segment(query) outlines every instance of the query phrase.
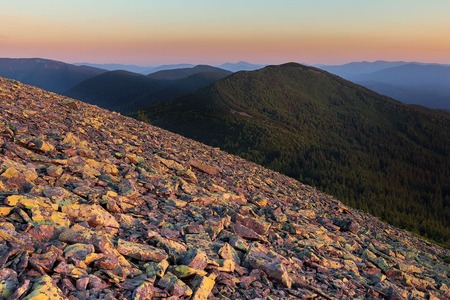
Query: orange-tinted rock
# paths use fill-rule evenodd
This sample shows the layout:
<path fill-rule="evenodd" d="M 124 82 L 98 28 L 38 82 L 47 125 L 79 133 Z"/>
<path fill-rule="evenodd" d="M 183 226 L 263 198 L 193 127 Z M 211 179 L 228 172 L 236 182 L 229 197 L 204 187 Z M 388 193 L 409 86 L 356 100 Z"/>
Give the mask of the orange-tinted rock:
<path fill-rule="evenodd" d="M 261 235 L 262 235 L 266 234 L 270 227 L 270 223 L 263 221 L 261 221 L 251 217 L 245 217 L 239 214 L 236 214 L 236 223 L 239 224 L 243 225 L 251 229 L 257 233 Z"/>
<path fill-rule="evenodd" d="M 94 246 L 95 250 L 103 253 L 107 256 L 117 257 L 120 265 L 127 267 L 131 267 L 131 264 L 123 258 L 123 257 L 116 249 L 112 243 L 108 238 L 106 234 L 98 233 L 85 228 L 77 224 L 75 224 L 69 229 L 64 230 L 59 236 L 59 240 L 65 242 L 73 244 L 78 243 L 91 244 Z"/>
<path fill-rule="evenodd" d="M 288 288 L 290 288 L 292 284 L 292 280 L 285 266 L 290 264 L 280 255 L 268 249 L 264 246 L 256 242 L 252 244 L 245 256 L 244 261 L 254 269 L 260 269 L 267 273 L 270 278 L 281 283 Z"/>
<path fill-rule="evenodd" d="M 189 164 L 194 167 L 210 175 L 215 175 L 219 173 L 220 171 L 220 169 L 218 167 L 209 165 L 200 161 L 194 159 L 190 159 L 192 160 L 189 160 Z"/>
<path fill-rule="evenodd" d="M 177 296 L 181 297 L 184 296 L 188 296 L 188 297 L 192 295 L 192 291 L 190 287 L 186 285 L 183 281 L 180 280 L 174 275 L 169 272 L 167 272 L 164 277 L 159 280 L 158 285 L 160 287 L 167 291 L 173 296 Z"/>
<path fill-rule="evenodd" d="M 185 253 L 185 255 L 181 261 L 181 264 L 197 269 L 202 270 L 207 266 L 207 258 L 206 253 L 200 250 L 194 248 L 189 250 Z"/>
<path fill-rule="evenodd" d="M 56 300 L 64 300 L 69 299 L 64 296 L 62 292 L 55 283 L 50 276 L 44 275 L 34 283 L 31 292 L 22 300 L 51 300 L 49 299 Z"/>
<path fill-rule="evenodd" d="M 167 259 L 168 257 L 167 253 L 164 250 L 148 245 L 125 241 L 126 240 L 119 239 L 117 249 L 121 254 L 141 260 L 148 261 L 154 261 L 159 262 Z"/>
<path fill-rule="evenodd" d="M 444 262 L 450 255 L 449 251 L 385 224 L 370 216 L 345 206 L 335 199 L 299 182 L 226 153 L 138 121 L 74 100 L 8 80 L 0 78 L 0 271 L 10 270 L 0 281 L 0 291 L 7 291 L 11 299 L 65 299 L 115 299 L 180 298 L 275 299 L 300 298 L 349 299 L 360 297 L 403 299 L 416 298 L 449 299 L 448 264 Z"/>
<path fill-rule="evenodd" d="M 92 226 L 101 226 L 117 228 L 120 227 L 118 223 L 112 215 L 102 207 L 98 205 L 76 204 L 71 204 L 62 207 L 62 212 L 66 214 L 70 218 L 72 218 L 75 222 L 84 221 L 88 222 Z"/>
<path fill-rule="evenodd" d="M 0 240 L 6 241 L 7 242 L 13 246 L 28 251 L 34 251 L 34 244 L 31 236 L 30 235 L 26 233 L 16 232 L 14 226 L 11 225 L 13 224 L 7 223 L 0 223 Z"/>
<path fill-rule="evenodd" d="M 234 228 L 234 232 L 239 236 L 245 239 L 253 241 L 259 240 L 260 241 L 265 241 L 265 238 L 257 233 L 252 229 L 248 227 L 239 224 L 235 224 L 233 228 Z"/>
<path fill-rule="evenodd" d="M 133 299 L 136 300 L 144 300 L 151 299 L 155 296 L 156 296 L 158 290 L 152 283 L 148 282 L 144 282 L 134 290 L 133 295 Z"/>
<path fill-rule="evenodd" d="M 50 241 L 54 239 L 57 239 L 59 235 L 58 229 L 56 226 L 52 225 L 48 225 L 42 224 L 43 225 L 38 225 L 30 229 L 28 232 L 35 240 L 42 241 Z"/>
<path fill-rule="evenodd" d="M 48 176 L 55 177 L 55 178 L 61 176 L 64 170 L 61 166 L 53 165 L 51 166 L 50 166 L 46 169 Z"/>
<path fill-rule="evenodd" d="M 200 300 L 206 300 L 210 294 L 215 284 L 215 281 L 211 278 L 199 275 L 196 275 L 191 283 L 191 287 L 193 291 L 193 294 L 191 299 Z"/>

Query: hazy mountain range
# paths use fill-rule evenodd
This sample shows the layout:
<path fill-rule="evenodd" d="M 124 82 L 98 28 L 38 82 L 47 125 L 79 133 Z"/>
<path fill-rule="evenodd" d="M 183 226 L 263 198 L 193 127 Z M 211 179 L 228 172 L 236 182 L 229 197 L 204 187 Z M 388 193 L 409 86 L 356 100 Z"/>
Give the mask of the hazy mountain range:
<path fill-rule="evenodd" d="M 145 75 L 156 72 L 166 70 L 178 69 L 183 68 L 191 68 L 195 66 L 194 64 L 172 64 L 156 66 L 147 66 L 149 67 L 133 65 L 115 64 L 104 64 L 82 63 L 76 63 L 76 65 L 83 66 L 89 66 L 112 71 L 117 70 L 123 70 L 127 71 L 141 74 Z M 250 71 L 259 69 L 264 67 L 267 65 L 253 64 L 242 61 L 235 63 L 226 63 L 216 66 L 219 68 L 230 71 L 234 72 L 241 71 Z"/>
<path fill-rule="evenodd" d="M 193 64 L 175 64 L 156 66 L 139 66 L 135 65 L 115 64 L 105 64 L 83 63 L 77 63 L 74 65 L 82 66 L 82 65 L 94 67 L 111 71 L 122 70 L 140 74 L 147 75 L 151 73 L 163 70 L 167 70 L 181 68 L 186 68 L 193 67 Z"/>
<path fill-rule="evenodd" d="M 416 63 L 376 61 L 378 62 L 366 62 L 352 63 L 336 66 L 326 66 L 322 65 L 317 67 L 325 70 L 385 95 L 409 104 L 416 104 L 432 108 L 437 108 L 450 110 L 450 65 Z"/>
<path fill-rule="evenodd" d="M 408 62 L 397 62 L 378 61 L 374 62 L 354 62 L 342 65 L 316 65 L 318 67 L 375 91 L 381 94 L 389 96 L 404 103 L 421 105 L 426 107 L 450 110 L 450 65 L 445 65 Z M 119 71 L 126 71 L 143 75 L 157 74 L 150 78 L 161 75 L 160 71 L 175 70 L 182 76 L 183 70 L 193 69 L 196 65 L 188 64 L 176 64 L 147 67 L 133 65 L 111 64 L 94 64 L 86 63 L 74 65 L 56 61 L 38 58 L 26 59 L 11 59 L 5 58 L 0 60 L 0 76 L 11 78 L 49 90 L 60 93 L 67 92 L 83 81 L 112 70 Z M 225 63 L 216 67 L 220 69 L 232 72 L 249 71 L 260 69 L 265 65 L 258 65 L 240 61 L 236 63 Z M 209 84 L 208 80 L 203 82 Z"/>
<path fill-rule="evenodd" d="M 0 58 L 0 76 L 13 79 L 51 91 L 61 93 L 66 91 L 81 82 L 87 79 L 106 72 L 106 70 L 101 69 L 88 66 L 78 66 L 57 61 L 45 59 L 37 58 L 11 59 L 9 58 Z"/>
<path fill-rule="evenodd" d="M 124 113 L 130 113 L 152 105 L 160 101 L 172 99 L 176 97 L 191 93 L 233 73 L 232 72 L 214 67 L 202 65 L 193 67 L 159 71 L 148 75 L 144 75 L 123 71 L 112 71 L 93 77 L 82 82 L 64 93 L 67 96 L 106 108 Z"/>

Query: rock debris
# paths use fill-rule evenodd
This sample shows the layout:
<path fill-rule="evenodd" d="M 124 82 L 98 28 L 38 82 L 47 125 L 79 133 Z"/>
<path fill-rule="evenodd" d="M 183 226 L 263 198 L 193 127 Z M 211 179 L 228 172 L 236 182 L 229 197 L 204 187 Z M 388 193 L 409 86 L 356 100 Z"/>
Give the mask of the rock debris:
<path fill-rule="evenodd" d="M 449 258 L 449 251 L 382 222 L 371 216 L 345 206 L 334 198 L 287 177 L 221 151 L 116 113 L 6 79 L 0 79 L 0 299 L 298 299 L 446 299 L 450 298 L 450 269 L 444 258 Z"/>

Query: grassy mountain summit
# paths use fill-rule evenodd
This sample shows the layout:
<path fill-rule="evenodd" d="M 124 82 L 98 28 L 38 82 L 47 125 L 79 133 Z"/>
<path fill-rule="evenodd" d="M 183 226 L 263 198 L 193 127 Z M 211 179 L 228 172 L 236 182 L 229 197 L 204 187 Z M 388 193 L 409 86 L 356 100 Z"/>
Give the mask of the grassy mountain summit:
<path fill-rule="evenodd" d="M 407 106 L 319 69 L 291 63 L 278 66 L 271 66 L 252 72 L 239 72 L 227 77 L 196 93 L 155 106 L 147 111 L 152 123 L 184 135 L 221 148 L 315 186 L 342 199 L 352 206 L 363 209 L 390 222 L 449 246 L 450 234 L 450 114 L 414 106 Z"/>

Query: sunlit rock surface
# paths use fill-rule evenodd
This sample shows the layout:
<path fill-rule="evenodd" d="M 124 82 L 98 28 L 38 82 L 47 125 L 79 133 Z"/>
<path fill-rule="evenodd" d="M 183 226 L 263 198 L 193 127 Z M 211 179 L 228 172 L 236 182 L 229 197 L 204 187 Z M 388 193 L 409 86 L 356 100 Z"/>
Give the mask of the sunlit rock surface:
<path fill-rule="evenodd" d="M 410 299 L 414 298 L 446 299 L 450 297 L 449 265 L 443 261 L 450 256 L 448 251 L 381 222 L 373 217 L 347 207 L 335 199 L 292 179 L 212 148 L 141 122 L 92 106 L 10 80 L 0 79 L 0 298 L 17 299 L 145 299 L 174 297 L 199 299 L 312 298 L 340 299 L 371 298 Z"/>

